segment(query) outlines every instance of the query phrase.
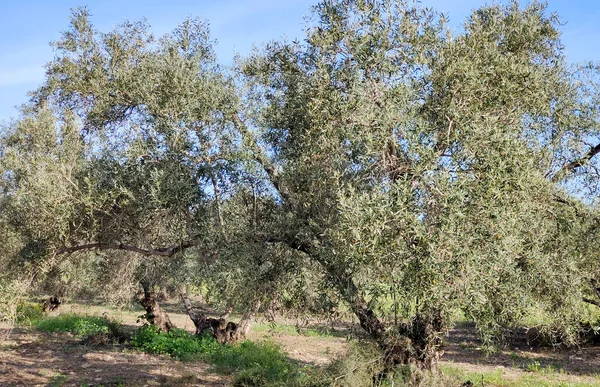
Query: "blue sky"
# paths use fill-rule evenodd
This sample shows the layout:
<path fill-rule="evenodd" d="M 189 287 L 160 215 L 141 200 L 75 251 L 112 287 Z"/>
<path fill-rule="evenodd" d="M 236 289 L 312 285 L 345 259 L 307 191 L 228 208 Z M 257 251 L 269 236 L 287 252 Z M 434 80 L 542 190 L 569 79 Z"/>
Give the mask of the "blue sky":
<path fill-rule="evenodd" d="M 0 121 L 6 120 L 17 115 L 16 106 L 27 101 L 27 92 L 35 88 L 42 82 L 44 75 L 43 65 L 54 57 L 49 42 L 58 39 L 61 31 L 67 27 L 70 9 L 85 4 L 92 14 L 92 21 L 98 30 L 107 31 L 125 19 L 134 21 L 146 16 L 157 36 L 169 31 L 189 15 L 209 20 L 213 37 L 218 41 L 217 52 L 221 63 L 231 63 L 234 53 L 247 54 L 254 46 L 285 35 L 290 39 L 303 37 L 303 17 L 310 14 L 309 8 L 318 0 L 173 0 L 167 1 L 143 0 L 0 0 Z M 566 25 L 562 26 L 564 44 L 570 61 L 575 62 L 587 59 L 600 61 L 600 2 L 593 0 L 549 0 L 549 9 L 558 12 Z M 471 10 L 487 3 L 482 0 L 422 0 L 423 4 L 444 12 L 449 16 L 452 27 L 458 29 Z"/>

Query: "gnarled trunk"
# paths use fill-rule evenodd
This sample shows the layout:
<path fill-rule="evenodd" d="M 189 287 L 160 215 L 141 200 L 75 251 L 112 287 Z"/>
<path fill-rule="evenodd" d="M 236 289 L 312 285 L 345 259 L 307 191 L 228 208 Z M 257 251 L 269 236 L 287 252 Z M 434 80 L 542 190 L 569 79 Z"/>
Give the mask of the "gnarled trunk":
<path fill-rule="evenodd" d="M 435 310 L 431 312 L 420 313 L 409 322 L 396 327 L 386 324 L 379 319 L 372 308 L 368 304 L 352 279 L 347 276 L 340 275 L 338 268 L 329 271 L 330 275 L 335 276 L 337 287 L 343 298 L 349 305 L 352 311 L 357 317 L 361 326 L 369 336 L 378 344 L 384 355 L 385 370 L 390 371 L 397 365 L 411 365 L 421 369 L 432 371 L 437 370 L 437 362 L 443 353 L 441 349 L 442 343 L 442 333 L 445 328 L 445 323 L 439 311 Z"/>
<path fill-rule="evenodd" d="M 146 279 L 139 282 L 142 286 L 144 292 L 143 297 L 139 298 L 138 300 L 145 309 L 146 313 L 145 317 L 149 323 L 158 327 L 162 332 L 167 332 L 173 328 L 173 325 L 168 315 L 160 306 L 157 300 L 157 295 L 152 288 L 152 285 Z"/>
<path fill-rule="evenodd" d="M 66 292 L 66 288 L 63 284 L 54 295 L 45 300 L 41 304 L 43 313 L 46 313 L 56 310 L 63 302 L 64 297 Z"/>
<path fill-rule="evenodd" d="M 53 296 L 52 296 L 45 300 L 42 304 L 42 311 L 45 313 L 56 310 L 62 303 L 62 302 L 61 298 L 57 295 Z"/>
<path fill-rule="evenodd" d="M 181 297 L 188 315 L 196 327 L 196 335 L 203 335 L 208 333 L 220 343 L 225 344 L 229 344 L 237 342 L 244 339 L 249 331 L 250 327 L 250 323 L 260 306 L 260 301 L 255 300 L 248 312 L 244 314 L 239 324 L 227 320 L 233 310 L 233 306 L 229 305 L 222 316 L 218 319 L 208 317 L 203 313 L 197 312 L 192 306 L 184 286 L 182 286 L 180 290 Z"/>
<path fill-rule="evenodd" d="M 261 302 L 259 299 L 255 299 L 252 303 L 250 308 L 242 317 L 238 325 L 235 333 L 237 336 L 237 341 L 245 338 L 249 332 L 251 327 L 251 323 L 256 314 L 260 308 Z"/>

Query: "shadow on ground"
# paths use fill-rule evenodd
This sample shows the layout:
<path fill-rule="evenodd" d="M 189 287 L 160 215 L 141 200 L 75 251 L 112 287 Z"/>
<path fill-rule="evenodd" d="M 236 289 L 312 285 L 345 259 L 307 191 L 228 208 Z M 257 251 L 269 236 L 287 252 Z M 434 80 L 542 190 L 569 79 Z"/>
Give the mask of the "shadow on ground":
<path fill-rule="evenodd" d="M 482 343 L 477 336 L 475 327 L 469 323 L 459 323 L 450 333 L 443 358 L 445 362 L 468 364 L 479 366 L 490 366 L 512 368 L 518 368 L 525 371 L 538 372 L 561 372 L 561 370 L 569 374 L 587 376 L 597 376 L 600 370 L 600 346 L 586 346 L 568 349 L 559 347 L 554 348 L 547 346 L 530 345 L 524 337 L 513 337 L 505 347 L 501 348 L 495 353 L 487 354 L 482 347 Z"/>
<path fill-rule="evenodd" d="M 109 346 L 95 347 L 82 345 L 80 341 L 67 334 L 49 334 L 29 331 L 25 329 L 15 329 L 10 333 L 6 330 L 0 330 L 0 386 L 80 386 L 84 385 L 93 386 L 102 385 L 106 387 L 122 385 L 131 386 L 222 386 L 228 385 L 228 378 L 210 373 L 210 367 L 203 363 L 183 363 L 167 358 L 149 355 L 117 346 Z"/>

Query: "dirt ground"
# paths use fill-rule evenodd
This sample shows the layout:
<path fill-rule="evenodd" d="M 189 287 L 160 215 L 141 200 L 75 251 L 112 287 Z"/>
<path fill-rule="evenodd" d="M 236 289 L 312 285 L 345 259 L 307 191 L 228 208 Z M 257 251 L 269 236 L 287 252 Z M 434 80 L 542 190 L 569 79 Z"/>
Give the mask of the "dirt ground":
<path fill-rule="evenodd" d="M 563 381 L 565 386 L 575 383 L 584 383 L 595 386 L 600 386 L 600 346 L 589 346 L 568 349 L 528 346 L 526 342 L 510 345 L 491 355 L 486 355 L 477 337 L 475 327 L 469 324 L 458 324 L 450 333 L 444 351 L 442 365 L 456 367 L 471 373 L 478 373 L 485 374 L 495 372 L 500 372 L 509 380 L 533 374 L 540 380 L 547 381 Z"/>
<path fill-rule="evenodd" d="M 212 373 L 210 366 L 201 362 L 184 363 L 167 358 L 141 353 L 124 346 L 109 346 L 95 347 L 82 345 L 80 340 L 68 334 L 54 334 L 44 333 L 21 327 L 9 330 L 7 326 L 0 326 L 0 386 L 202 386 L 227 386 L 230 382 L 230 378 Z M 600 386 L 600 347 L 592 347 L 569 350 L 536 349 L 528 347 L 508 347 L 492 356 L 485 356 L 476 337 L 474 328 L 465 323 L 452 330 L 443 358 L 442 366 L 456 367 L 471 373 L 487 373 L 500 371 L 508 380 L 538 371 L 540 380 L 564 380 L 565 384 L 581 382 Z M 345 352 L 348 345 L 343 334 L 328 336 L 307 336 L 291 333 L 263 330 L 250 333 L 250 339 L 255 340 L 269 339 L 279 343 L 292 359 L 305 364 L 325 365 Z M 106 315 L 132 327 L 136 325 L 139 311 L 117 311 L 97 306 L 63 305 L 57 313 L 81 313 L 91 315 Z M 179 327 L 192 331 L 194 326 L 177 305 L 166 305 L 173 322 Z"/>
<path fill-rule="evenodd" d="M 202 363 L 184 363 L 169 359 L 112 346 L 94 347 L 82 345 L 79 340 L 67 334 L 51 334 L 32 331 L 28 329 L 16 328 L 9 333 L 7 329 L 0 329 L 0 386 L 141 386 L 228 386 L 228 378 L 210 373 L 209 366 Z"/>

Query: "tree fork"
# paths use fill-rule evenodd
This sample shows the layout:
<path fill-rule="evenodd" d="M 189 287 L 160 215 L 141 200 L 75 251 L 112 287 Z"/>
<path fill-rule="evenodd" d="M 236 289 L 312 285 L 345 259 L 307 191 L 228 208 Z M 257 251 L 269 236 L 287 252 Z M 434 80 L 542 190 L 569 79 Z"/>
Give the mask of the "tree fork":
<path fill-rule="evenodd" d="M 188 315 L 194 324 L 196 329 L 196 335 L 201 336 L 208 333 L 219 342 L 223 344 L 229 344 L 237 342 L 244 339 L 250 330 L 251 322 L 259 308 L 261 303 L 259 299 L 255 299 L 252 303 L 250 308 L 242 317 L 239 323 L 235 323 L 231 321 L 227 321 L 233 310 L 233 306 L 229 304 L 223 314 L 218 319 L 209 317 L 203 313 L 198 313 L 194 310 L 184 285 L 180 287 L 180 293 L 184 306 Z"/>

